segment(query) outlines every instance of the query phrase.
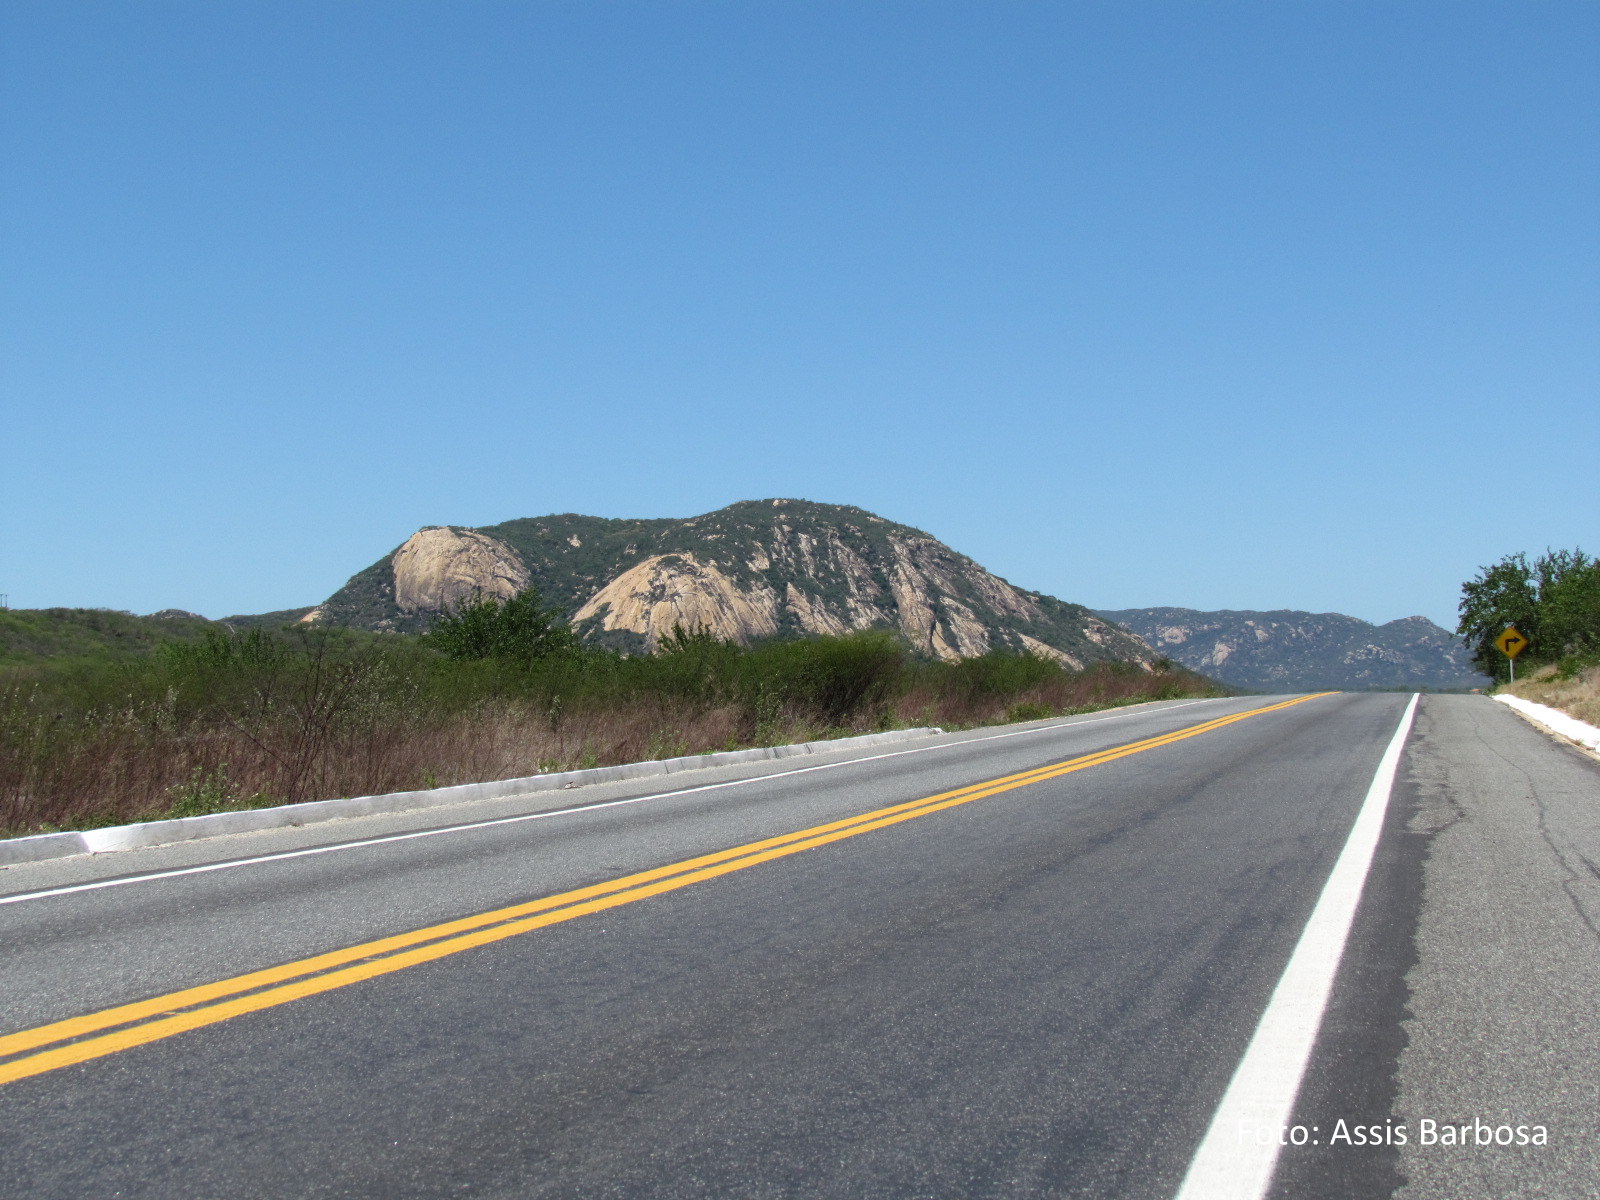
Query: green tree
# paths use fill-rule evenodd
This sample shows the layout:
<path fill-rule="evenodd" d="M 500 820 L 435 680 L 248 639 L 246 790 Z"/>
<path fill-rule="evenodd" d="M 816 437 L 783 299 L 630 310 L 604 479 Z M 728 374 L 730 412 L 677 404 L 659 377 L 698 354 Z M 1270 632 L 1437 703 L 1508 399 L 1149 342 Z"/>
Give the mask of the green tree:
<path fill-rule="evenodd" d="M 1525 553 L 1510 554 L 1492 566 L 1481 568 L 1477 577 L 1463 584 L 1458 631 L 1473 647 L 1473 660 L 1480 670 L 1499 681 L 1509 676 L 1508 661 L 1494 645 L 1494 639 L 1509 625 L 1515 625 L 1531 642 L 1521 659 L 1526 664 L 1553 662 L 1566 656 L 1600 650 L 1600 564 L 1580 549 L 1549 551 L 1530 563 Z"/>
<path fill-rule="evenodd" d="M 1575 549 L 1545 556 L 1550 560 L 1547 571 L 1538 571 L 1544 560 L 1535 566 L 1540 578 L 1540 621 L 1544 644 L 1542 657 L 1551 660 L 1573 656 L 1590 656 L 1600 651 L 1600 562 Z"/>
<path fill-rule="evenodd" d="M 545 607 L 537 588 L 530 587 L 505 600 L 476 593 L 473 598 L 441 613 L 423 638 L 450 658 L 460 660 L 492 658 L 526 662 L 577 653 L 580 645 L 561 612 Z"/>

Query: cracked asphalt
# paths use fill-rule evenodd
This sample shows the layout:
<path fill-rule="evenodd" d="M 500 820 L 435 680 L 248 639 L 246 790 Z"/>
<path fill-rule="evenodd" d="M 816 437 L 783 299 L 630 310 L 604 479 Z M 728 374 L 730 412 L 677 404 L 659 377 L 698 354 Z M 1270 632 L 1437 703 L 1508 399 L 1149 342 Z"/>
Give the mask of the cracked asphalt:
<path fill-rule="evenodd" d="M 1600 1196 L 1600 830 L 1600 762 L 1482 696 L 1435 695 L 1422 699 L 1388 821 L 1294 1119 L 1324 1139 L 1322 1145 L 1285 1149 L 1272 1195 L 1280 1199 L 1395 1196 L 1402 1200 L 1519 1200 L 1524 1196 L 1578 1200 Z M 1479 1127 L 1546 1127 L 1548 1144 L 1479 1145 Z M 1328 1132 L 1340 1118 L 1387 1132 L 1381 1146 L 1328 1145 Z M 1444 1143 L 1442 1129 L 1472 1127 L 1467 1145 Z M 1423 1121 L 1434 1122 L 1436 1142 L 1422 1142 Z M 1404 1145 L 1386 1140 L 1393 1129 L 1406 1131 Z"/>
<path fill-rule="evenodd" d="M 1413 826 L 1430 837 L 1415 965 L 1406 977 L 1412 997 L 1405 1028 L 1408 1044 L 1399 1061 L 1396 1114 L 1416 1127 L 1426 1117 L 1442 1124 L 1480 1119 L 1489 1124 L 1542 1122 L 1551 1128 L 1548 1147 L 1451 1148 L 1411 1144 L 1401 1153 L 1402 1200 L 1457 1200 L 1461 1197 L 1591 1197 L 1600 1195 L 1600 798 L 1600 762 L 1540 731 L 1500 705 L 1470 697 L 1435 697 L 1429 701 L 1411 777 L 1418 801 Z"/>

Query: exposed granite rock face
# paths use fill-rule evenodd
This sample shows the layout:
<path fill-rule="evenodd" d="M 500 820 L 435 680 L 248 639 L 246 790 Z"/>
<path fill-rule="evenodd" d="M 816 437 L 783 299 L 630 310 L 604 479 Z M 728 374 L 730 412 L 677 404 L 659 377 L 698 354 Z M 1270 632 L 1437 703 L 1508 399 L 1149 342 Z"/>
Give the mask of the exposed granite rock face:
<path fill-rule="evenodd" d="M 712 563 L 700 564 L 692 553 L 653 556 L 622 573 L 592 596 L 572 617 L 574 624 L 597 621 L 601 630 L 631 632 L 640 635 L 651 650 L 679 624 L 686 630 L 706 627 L 723 639 L 745 642 L 777 632 L 777 598 L 770 589 L 742 590 Z"/>
<path fill-rule="evenodd" d="M 447 527 L 430 527 L 413 534 L 392 556 L 395 604 L 402 614 L 437 613 L 479 595 L 509 598 L 528 586 L 530 575 L 516 551 L 502 542 L 478 532 Z"/>
<path fill-rule="evenodd" d="M 1157 650 L 1189 668 L 1234 685 L 1261 690 L 1296 690 L 1416 687 L 1461 688 L 1480 686 L 1486 682 L 1471 666 L 1469 650 L 1461 640 L 1420 615 L 1377 625 L 1340 614 L 1281 610 L 1266 612 L 1222 610 L 1211 613 L 1175 607 L 1102 611 L 1100 615 L 1133 630 Z"/>
<path fill-rule="evenodd" d="M 1067 669 L 1082 670 L 1083 662 L 1050 645 L 1024 634 L 1020 636 L 1025 648 L 1036 656 L 1054 660 Z"/>
<path fill-rule="evenodd" d="M 505 596 L 530 582 L 570 616 L 583 639 L 630 652 L 651 649 L 678 624 L 744 643 L 774 636 L 836 635 L 874 628 L 896 629 L 920 653 L 951 661 L 998 648 L 1040 654 L 1072 667 L 1111 658 L 1147 664 L 1155 657 L 1143 642 L 1076 605 L 1015 587 L 927 534 L 851 507 L 782 499 L 745 502 L 688 520 L 612 520 L 568 514 L 518 520 L 474 530 L 428 528 L 415 535 L 391 557 L 360 573 L 318 609 L 319 622 L 404 630 L 423 629 L 443 605 L 477 592 Z"/>

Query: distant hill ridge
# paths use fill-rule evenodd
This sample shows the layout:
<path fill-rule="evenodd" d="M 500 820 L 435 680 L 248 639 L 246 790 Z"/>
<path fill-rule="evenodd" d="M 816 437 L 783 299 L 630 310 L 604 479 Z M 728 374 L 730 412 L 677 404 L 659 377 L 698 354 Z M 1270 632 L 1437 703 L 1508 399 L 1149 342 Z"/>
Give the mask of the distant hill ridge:
<path fill-rule="evenodd" d="M 0 610 L 0 667 L 50 658 L 62 658 L 105 653 L 146 653 L 168 642 L 201 640 L 216 624 L 196 614 L 173 609 L 143 617 L 115 610 L 52 608 L 44 609 Z"/>
<path fill-rule="evenodd" d="M 504 597 L 531 584 L 571 619 L 585 641 L 633 653 L 651 648 L 677 624 L 703 627 L 734 641 L 882 628 L 896 629 L 919 651 L 949 661 L 1000 649 L 1036 653 L 1074 667 L 1110 659 L 1149 663 L 1154 657 L 1147 645 L 1074 603 L 1015 587 L 928 534 L 854 507 L 786 498 L 742 502 L 693 518 L 628 520 L 566 514 L 513 520 L 476 528 L 445 526 L 422 528 L 301 619 L 309 622 L 378 630 L 419 631 L 441 612 L 476 593 Z"/>
<path fill-rule="evenodd" d="M 224 618 L 223 627 L 301 623 L 380 631 L 420 632 L 446 609 L 476 594 L 506 597 L 532 584 L 571 620 L 584 641 L 632 653 L 651 649 L 677 625 L 705 628 L 738 642 L 884 628 L 899 631 L 917 651 L 949 661 L 1000 649 L 1033 653 L 1075 668 L 1110 659 L 1149 664 L 1162 655 L 1227 683 L 1259 690 L 1397 687 L 1463 688 L 1482 685 L 1462 641 L 1421 616 L 1376 625 L 1338 613 L 1218 611 L 1165 607 L 1100 611 L 1014 586 L 922 531 L 853 507 L 790 499 L 744 501 L 698 517 L 626 520 L 563 513 L 479 527 L 425 526 L 314 608 Z M 178 609 L 143 618 L 97 610 L 27 610 L 0 614 L 0 664 L 107 650 L 146 651 L 163 642 L 201 637 L 214 623 Z"/>
<path fill-rule="evenodd" d="M 1481 686 L 1489 682 L 1472 668 L 1469 649 L 1462 640 L 1421 615 L 1377 625 L 1342 614 L 1295 611 L 1200 611 L 1186 608 L 1158 607 L 1098 611 L 1100 616 L 1135 632 L 1156 650 L 1191 669 L 1236 686 L 1260 690 L 1353 689 L 1403 687 L 1462 688 Z"/>

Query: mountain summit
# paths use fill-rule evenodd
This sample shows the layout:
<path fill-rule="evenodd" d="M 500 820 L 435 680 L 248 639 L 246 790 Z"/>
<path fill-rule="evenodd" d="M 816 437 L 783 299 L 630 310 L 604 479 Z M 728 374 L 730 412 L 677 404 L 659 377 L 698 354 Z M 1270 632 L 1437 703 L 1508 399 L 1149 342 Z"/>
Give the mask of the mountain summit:
<path fill-rule="evenodd" d="M 677 625 L 706 628 L 738 643 L 774 636 L 833 635 L 875 628 L 897 629 L 918 652 L 949 661 L 999 649 L 1034 653 L 1076 668 L 1093 661 L 1124 660 L 1148 664 L 1156 657 L 1142 641 L 1075 604 L 1015 587 L 929 535 L 857 508 L 786 498 L 742 502 L 694 518 L 629 520 L 565 514 L 514 520 L 477 528 L 442 526 L 421 529 L 303 618 L 307 622 L 401 631 L 424 630 L 441 611 L 477 593 L 506 597 L 531 584 L 569 617 L 584 641 L 629 652 L 651 649 Z"/>
<path fill-rule="evenodd" d="M 1343 614 L 1296 611 L 1199 611 L 1180 607 L 1103 610 L 1098 614 L 1133 631 L 1162 653 L 1198 672 L 1237 686 L 1267 691 L 1424 687 L 1462 688 L 1482 686 L 1489 681 L 1475 672 L 1466 643 L 1422 616 L 1413 616 L 1377 625 Z"/>

